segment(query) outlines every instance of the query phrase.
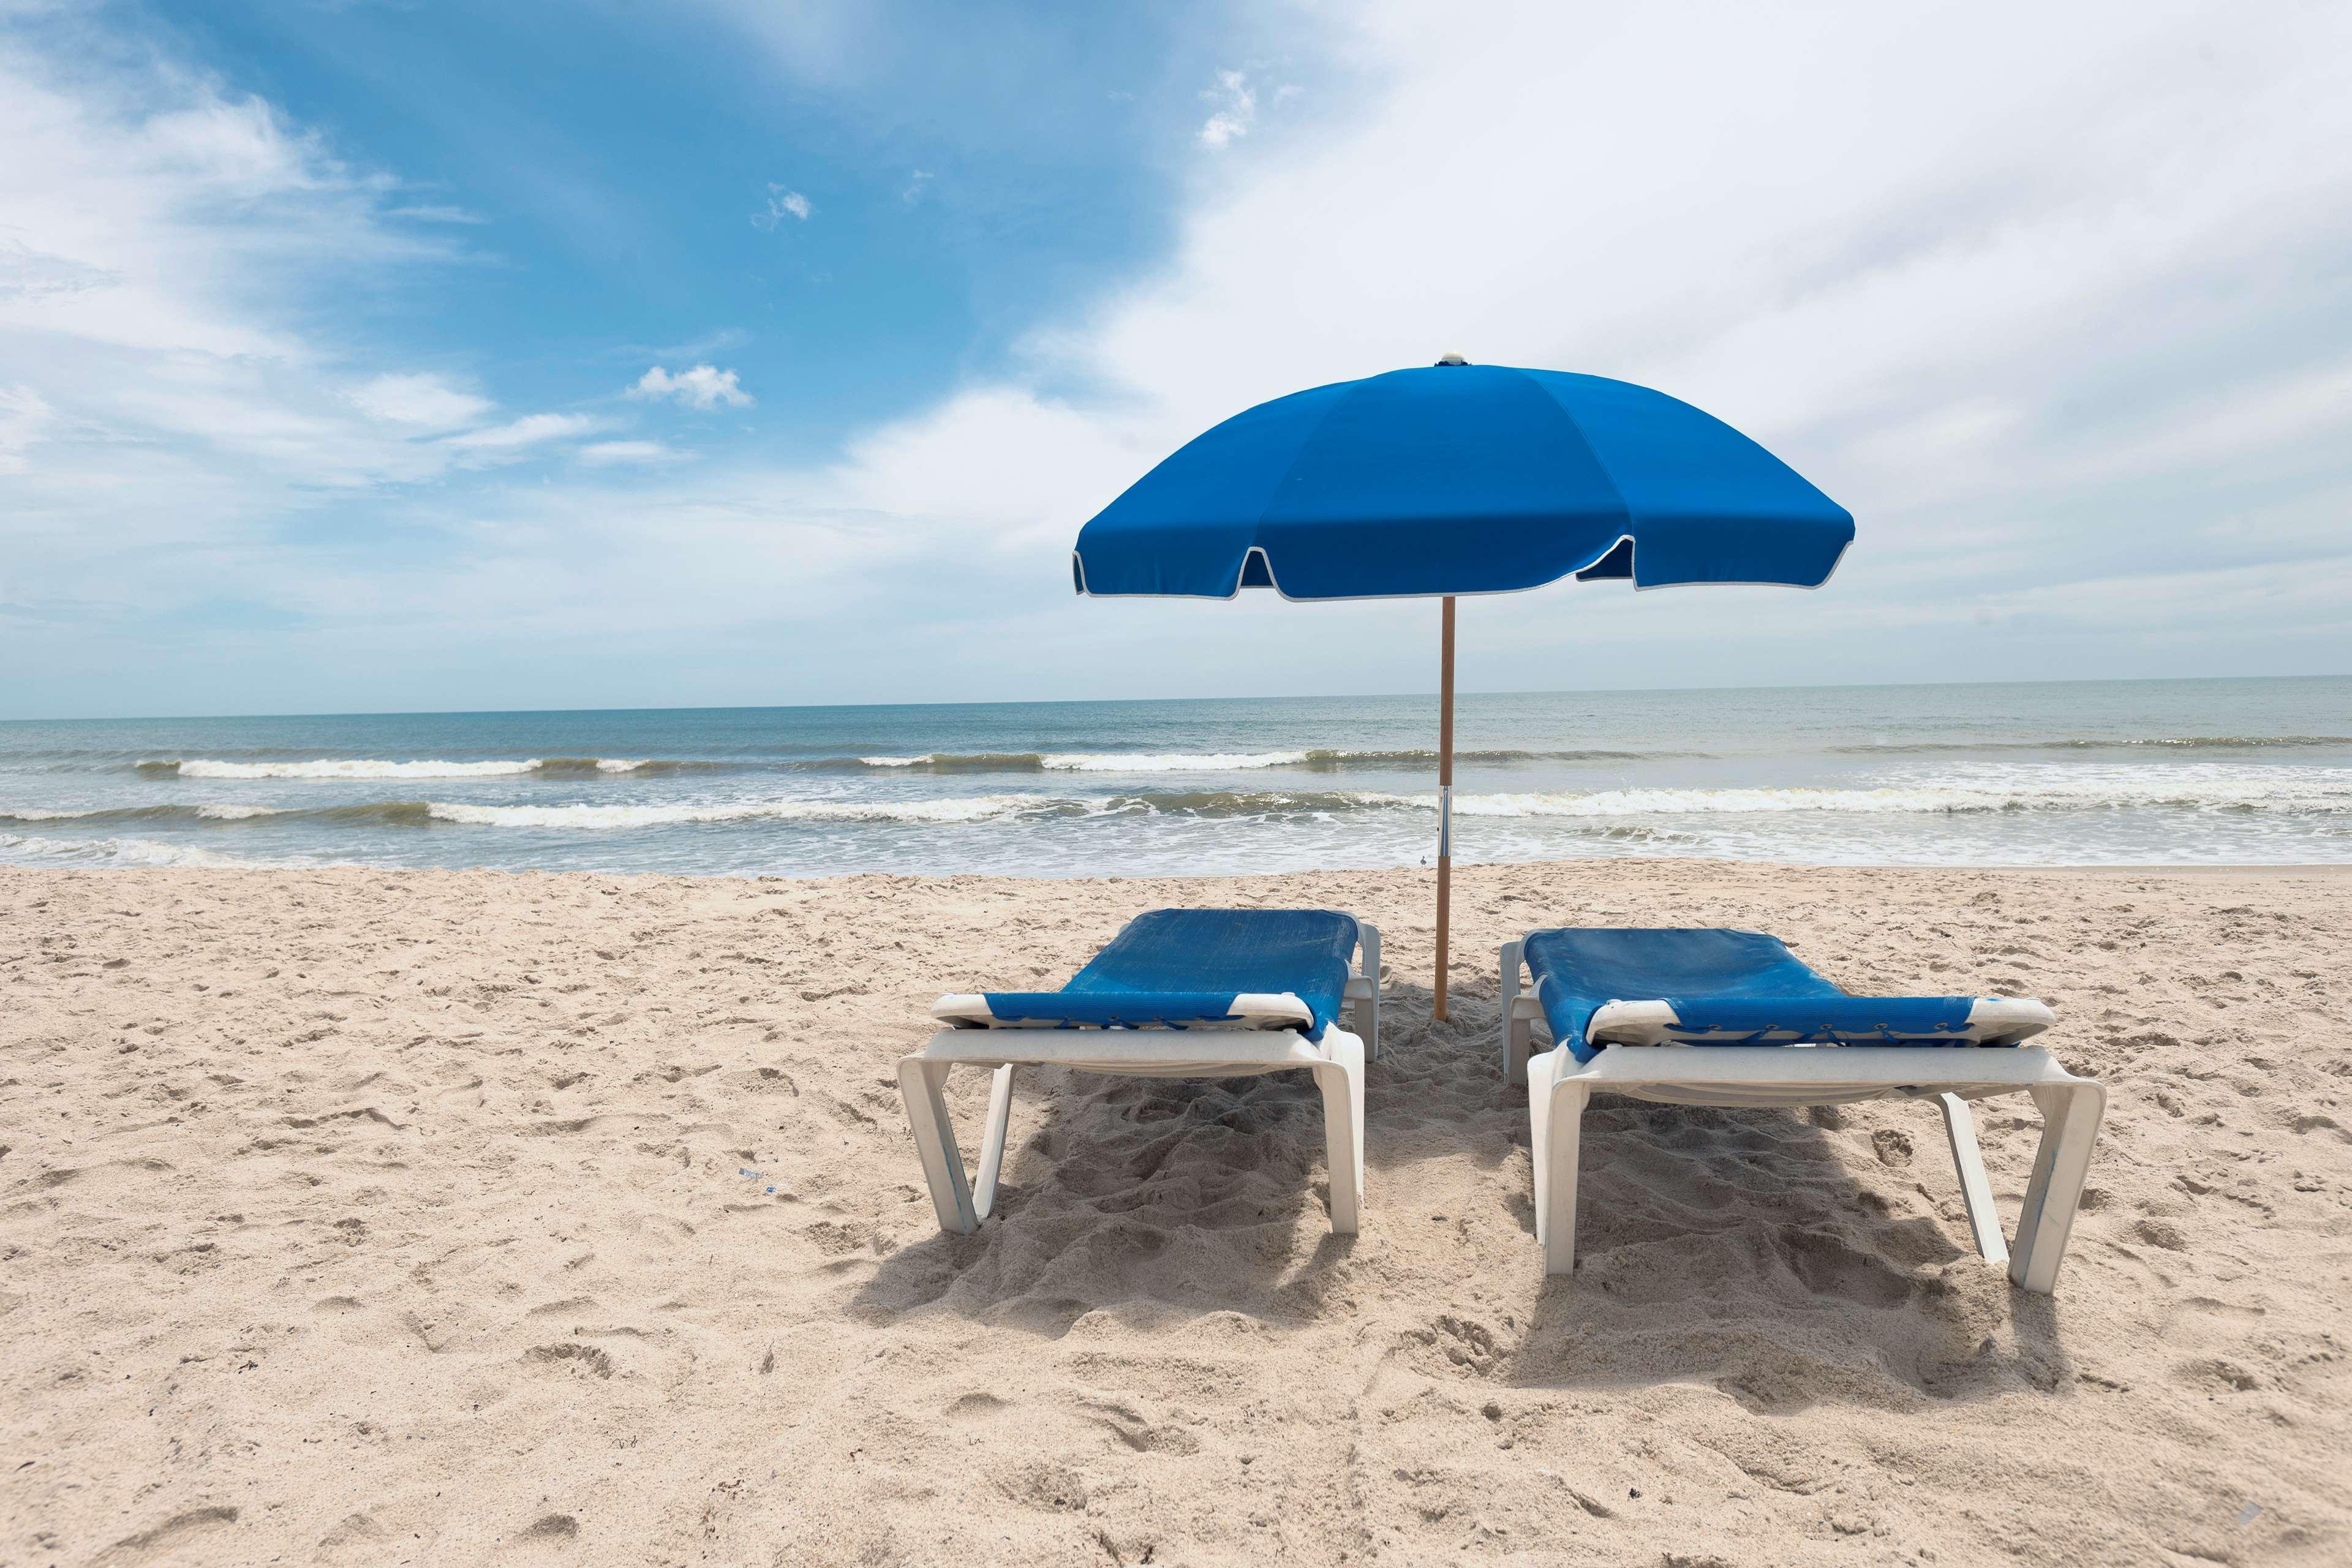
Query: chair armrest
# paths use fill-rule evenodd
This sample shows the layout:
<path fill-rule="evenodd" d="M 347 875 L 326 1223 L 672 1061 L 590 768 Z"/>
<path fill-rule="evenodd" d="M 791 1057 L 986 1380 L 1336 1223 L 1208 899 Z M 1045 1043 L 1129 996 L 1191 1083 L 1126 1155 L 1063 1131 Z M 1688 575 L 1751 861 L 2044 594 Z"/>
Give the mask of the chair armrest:
<path fill-rule="evenodd" d="M 1681 1022 L 1672 1005 L 1664 1001 L 1610 1001 L 1595 1011 L 1586 1027 L 1586 1043 L 1599 1045 L 1655 1046 L 1669 1043 L 1668 1032 Z"/>

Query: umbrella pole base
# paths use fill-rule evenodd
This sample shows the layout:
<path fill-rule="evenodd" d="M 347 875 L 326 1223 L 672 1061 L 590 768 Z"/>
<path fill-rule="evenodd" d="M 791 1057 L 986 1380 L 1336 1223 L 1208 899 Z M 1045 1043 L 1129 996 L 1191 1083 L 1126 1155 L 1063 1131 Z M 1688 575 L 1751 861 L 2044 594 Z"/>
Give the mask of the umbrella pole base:
<path fill-rule="evenodd" d="M 1437 963 L 1434 973 L 1433 993 L 1433 1019 L 1441 1022 L 1447 1020 L 1447 1011 L 1451 856 L 1441 856 L 1438 864 L 1436 937 Z"/>
<path fill-rule="evenodd" d="M 1443 1022 L 1447 1019 L 1447 973 L 1449 968 L 1451 848 L 1456 601 L 1450 594 L 1442 599 L 1441 635 L 1439 784 L 1440 809 L 1435 944 L 1436 950 L 1433 991 L 1433 1021 Z"/>

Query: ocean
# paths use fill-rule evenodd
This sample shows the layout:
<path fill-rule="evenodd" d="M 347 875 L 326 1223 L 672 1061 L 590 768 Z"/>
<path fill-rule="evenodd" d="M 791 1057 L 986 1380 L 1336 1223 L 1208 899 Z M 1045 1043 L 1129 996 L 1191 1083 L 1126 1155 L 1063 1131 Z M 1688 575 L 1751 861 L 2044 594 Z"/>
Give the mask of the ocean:
<path fill-rule="evenodd" d="M 0 722 L 0 864 L 54 867 L 362 865 L 803 876 L 873 871 L 1072 876 L 1252 872 L 1417 865 L 1435 850 L 1434 696 Z M 2352 678 L 1466 695 L 1458 701 L 1455 854 L 1463 861 L 1662 855 L 1830 864 L 2123 866 L 2352 861 Z"/>

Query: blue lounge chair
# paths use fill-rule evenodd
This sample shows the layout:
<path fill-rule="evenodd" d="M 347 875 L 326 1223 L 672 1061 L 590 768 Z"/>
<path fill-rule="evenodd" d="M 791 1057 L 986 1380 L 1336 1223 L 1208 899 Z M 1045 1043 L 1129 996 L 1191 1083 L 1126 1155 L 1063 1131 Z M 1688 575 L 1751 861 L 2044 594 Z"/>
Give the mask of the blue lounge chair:
<path fill-rule="evenodd" d="M 1535 931 L 1502 946 L 1503 1065 L 1509 1082 L 1528 1086 L 1538 1232 L 1549 1274 L 1573 1269 L 1580 1116 L 1591 1092 L 1607 1091 L 1672 1103 L 1727 1106 L 1788 1106 L 1933 1096 L 1943 1111 L 1978 1250 L 2027 1290 L 2052 1291 L 2082 1191 L 2105 1099 L 2101 1084 L 2070 1075 L 2043 1050 L 2021 1044 L 2055 1021 L 2040 1001 L 1976 997 L 1863 997 L 1848 994 L 1767 934 L 1727 930 L 1573 928 Z M 2031 1094 L 2045 1123 L 2012 1248 L 2004 1243 L 1968 1101 L 2012 1091 Z M 1530 1061 L 1533 1027 L 1546 1025 L 1552 1045 Z"/>
<path fill-rule="evenodd" d="M 1058 992 L 947 994 L 931 1010 L 947 1026 L 899 1064 L 898 1076 L 941 1229 L 969 1234 L 991 1213 L 1001 1170 L 1016 1065 L 1054 1065 L 1083 1071 L 1161 1077 L 1232 1077 L 1298 1069 L 1311 1072 L 1324 1098 L 1332 1227 L 1350 1235 L 1359 1229 L 1362 1166 L 1364 1062 L 1378 1050 L 1379 932 L 1348 915 L 1322 910 L 1163 910 L 1139 916 Z M 995 1073 L 977 1174 L 968 1182 L 941 1090 L 955 1065 L 990 1066 Z M 1363 1032 L 1361 1039 L 1335 1022 L 1344 1005 Z M 1360 947 L 1360 972 L 1349 963 Z"/>

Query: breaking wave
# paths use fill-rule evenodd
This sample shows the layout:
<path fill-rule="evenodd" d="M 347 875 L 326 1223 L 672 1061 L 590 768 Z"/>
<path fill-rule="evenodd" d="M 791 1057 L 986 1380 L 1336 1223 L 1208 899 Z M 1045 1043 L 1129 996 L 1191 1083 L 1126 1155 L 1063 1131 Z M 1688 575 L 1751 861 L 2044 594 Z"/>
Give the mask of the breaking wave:
<path fill-rule="evenodd" d="M 1439 753 L 1433 748 L 1351 750 L 1314 748 L 1248 752 L 935 752 L 919 755 L 865 755 L 854 760 L 864 768 L 933 773 L 980 772 L 1142 773 L 1237 772 L 1280 768 L 1333 772 L 1352 767 L 1433 766 Z M 1602 762 L 1700 757 L 1706 753 L 1602 749 L 1543 750 L 1490 749 L 1456 751 L 1456 763 Z"/>
<path fill-rule="evenodd" d="M 980 772 L 1042 772 L 1047 764 L 1046 755 L 1037 752 L 930 753 L 916 756 L 872 755 L 855 758 L 856 764 L 866 768 L 903 770 L 929 773 Z M 807 764 L 820 767 L 828 765 L 827 760 Z"/>
<path fill-rule="evenodd" d="M 1622 762 L 1704 758 L 1708 752 L 1581 748 L 1538 750 L 1517 749 L 1457 749 L 1454 754 L 1457 763 L 1549 762 Z M 1440 755 L 1434 747 L 1386 750 L 1311 750 L 1306 753 L 1306 767 L 1339 769 L 1351 766 L 1407 765 L 1434 765 Z"/>
<path fill-rule="evenodd" d="M 533 771 L 553 774 L 583 773 L 629 773 L 649 769 L 658 770 L 681 764 L 658 763 L 654 759 L 622 759 L 586 757 L 556 757 L 538 760 Z"/>
<path fill-rule="evenodd" d="M 1206 816 L 1334 816 L 1349 812 L 1395 807 L 1419 808 L 1423 803 L 1412 797 L 1365 792 L 1328 791 L 1160 791 L 1108 796 L 1087 803 L 1088 815 L 1099 816 L 1134 815 Z M 1434 796 L 1426 804 L 1434 807 Z"/>
<path fill-rule="evenodd" d="M 2210 778 L 2194 780 L 2040 780 L 2031 784 L 1929 784 L 1876 787 L 1631 788 L 1592 792 L 1551 792 L 1456 795 L 1455 812 L 1469 816 L 1568 816 L 1618 817 L 1689 814 L 1744 815 L 1786 813 L 1942 814 L 2151 808 L 2352 814 L 2352 781 L 2319 786 L 2299 780 Z"/>
<path fill-rule="evenodd" d="M 921 756 L 863 755 L 856 760 L 865 767 L 936 772 L 1062 772 L 1153 773 L 1237 771 L 1305 764 L 1310 753 L 1304 750 L 1242 753 L 1013 752 L 993 753 L 929 753 Z"/>
<path fill-rule="evenodd" d="M 197 778 L 230 780 L 293 779 L 357 780 L 486 777 L 529 773 L 541 767 L 541 760 L 462 762 L 434 760 L 398 762 L 370 759 L 320 759 L 294 762 L 232 762 L 205 759 L 142 761 L 137 765 L 140 772 Z"/>
<path fill-rule="evenodd" d="M 1024 816 L 1336 816 L 1362 812 L 1435 810 L 1434 792 L 1395 793 L 1341 789 L 1188 789 L 1174 787 L 1087 795 L 1000 794 L 906 800 L 794 798 L 614 804 L 503 804 L 396 799 L 312 806 L 211 802 L 69 809 L 0 806 L 0 823 L 76 822 L 86 826 L 290 824 L 611 829 L 680 825 L 758 822 L 950 824 Z M 1951 777 L 1875 786 L 1633 787 L 1456 794 L 1454 809 L 1462 817 L 1632 819 L 1664 816 L 1814 814 L 1932 815 L 2152 809 L 2352 816 L 2352 774 L 2336 769 L 2281 767 L 2231 773 L 2200 764 L 2166 769 L 2032 769 L 2031 777 Z"/>
<path fill-rule="evenodd" d="M 194 867 L 217 868 L 257 865 L 202 847 L 133 837 L 110 837 L 100 839 L 56 839 L 0 834 L 0 858 L 19 865 L 55 865 L 104 867 Z"/>
<path fill-rule="evenodd" d="M 651 774 L 736 767 L 743 764 L 712 761 L 645 758 L 554 757 L 465 762 L 442 760 L 316 759 L 298 761 L 231 761 L 210 759 L 150 759 L 135 763 L 137 771 L 152 775 L 231 780 L 344 780 L 470 778 L 537 774 L 553 776 Z"/>
<path fill-rule="evenodd" d="M 227 780 L 413 780 L 507 777 L 641 777 L 695 772 L 856 773 L 877 770 L 914 773 L 1046 773 L 1173 774 L 1294 768 L 1318 773 L 1351 769 L 1433 767 L 1438 754 L 1433 748 L 1366 749 L 1305 748 L 1293 750 L 1224 752 L 991 752 L 778 758 L 612 758 L 587 756 L 477 760 L 311 758 L 297 760 L 145 759 L 131 765 L 148 776 Z M 1706 757 L 1706 752 L 1594 748 L 1538 750 L 1505 748 L 1457 750 L 1454 759 L 1464 765 L 1538 763 L 1621 763 Z"/>
<path fill-rule="evenodd" d="M 2031 740 L 1901 742 L 1859 742 L 1828 747 L 1829 752 L 1843 754 L 1867 755 L 1939 754 L 2017 751 L 2115 751 L 2131 752 L 2154 750 L 2166 754 L 2201 750 L 2222 751 L 2352 747 L 2352 736 L 2308 735 L 2243 736 L 2206 735 L 2144 738 L 2063 738 Z"/>
<path fill-rule="evenodd" d="M 782 821 L 954 824 L 1025 813 L 1071 810 L 1076 804 L 1036 796 L 1000 795 L 909 802 L 772 801 L 724 804 L 507 805 L 426 803 L 425 810 L 431 820 L 478 826 L 571 829 L 604 829 L 766 820 Z"/>
<path fill-rule="evenodd" d="M 1043 758 L 1044 770 L 1090 773 L 1150 773 L 1239 771 L 1300 765 L 1309 755 L 1304 750 L 1243 753 L 1048 753 Z"/>
<path fill-rule="evenodd" d="M 1813 787 L 1661 788 L 1456 794 L 1454 809 L 1462 817 L 1627 819 L 1659 816 L 1833 813 L 1937 815 L 2158 808 L 2352 815 L 2352 778 L 2334 785 L 2261 778 L 2217 778 L 2179 782 L 2039 781 L 2032 784 L 1934 784 L 1867 788 Z M 1434 812 L 1439 801 L 1433 792 L 1160 792 L 1112 797 L 1097 809 L 1218 816 L 1259 813 L 1335 814 L 1354 811 L 1405 809 Z"/>

